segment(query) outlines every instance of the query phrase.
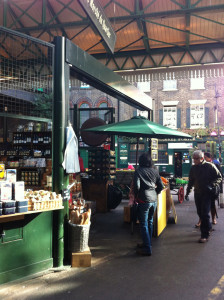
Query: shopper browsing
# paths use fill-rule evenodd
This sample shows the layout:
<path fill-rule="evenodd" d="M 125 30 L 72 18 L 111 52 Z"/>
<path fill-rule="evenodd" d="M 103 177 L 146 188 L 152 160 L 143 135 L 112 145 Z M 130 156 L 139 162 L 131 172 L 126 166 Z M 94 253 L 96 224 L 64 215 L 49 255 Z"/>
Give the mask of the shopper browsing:
<path fill-rule="evenodd" d="M 134 193 L 138 203 L 138 218 L 140 225 L 140 230 L 142 238 L 142 244 L 137 244 L 137 254 L 142 255 L 151 256 L 152 252 L 152 246 L 151 242 L 153 230 L 153 218 L 154 212 L 157 206 L 157 195 L 161 192 L 163 188 L 163 184 L 161 179 L 157 170 L 153 168 L 151 157 L 149 153 L 143 153 L 139 159 L 139 168 L 135 171 L 134 176 Z"/>
<path fill-rule="evenodd" d="M 196 150 L 193 154 L 194 165 L 191 167 L 189 175 L 189 180 L 187 188 L 186 196 L 187 198 L 193 186 L 194 188 L 194 195 L 197 213 L 201 222 L 200 228 L 201 232 L 201 237 L 199 240 L 200 243 L 204 243 L 208 241 L 210 231 L 212 228 L 210 221 L 209 213 L 211 208 L 211 203 L 213 195 L 212 194 L 212 189 L 221 184 L 222 178 L 221 174 L 215 166 L 214 164 L 206 162 L 204 159 L 204 153 L 200 150 Z"/>

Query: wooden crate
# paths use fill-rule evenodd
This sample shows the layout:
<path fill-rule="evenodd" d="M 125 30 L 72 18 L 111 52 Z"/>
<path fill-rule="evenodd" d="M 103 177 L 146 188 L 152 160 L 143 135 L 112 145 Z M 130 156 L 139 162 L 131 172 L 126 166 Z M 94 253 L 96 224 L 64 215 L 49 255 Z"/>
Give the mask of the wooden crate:
<path fill-rule="evenodd" d="M 124 222 L 126 222 L 130 223 L 131 221 L 131 215 L 130 206 L 124 206 Z"/>
<path fill-rule="evenodd" d="M 91 252 L 89 248 L 87 248 L 89 249 L 83 252 L 79 252 L 73 253 L 71 255 L 71 267 L 90 267 L 91 265 Z"/>

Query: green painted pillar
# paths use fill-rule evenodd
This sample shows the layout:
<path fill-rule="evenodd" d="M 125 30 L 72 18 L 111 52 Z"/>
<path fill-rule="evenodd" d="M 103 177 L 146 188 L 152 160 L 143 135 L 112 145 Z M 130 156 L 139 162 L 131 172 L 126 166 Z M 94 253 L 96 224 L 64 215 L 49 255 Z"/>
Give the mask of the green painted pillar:
<path fill-rule="evenodd" d="M 66 127 L 68 126 L 69 110 L 69 67 L 65 60 L 65 37 L 55 37 L 54 42 L 55 46 L 54 61 L 54 80 L 53 87 L 54 91 L 53 108 L 53 129 L 52 140 L 53 144 L 52 149 L 52 184 L 53 190 L 57 193 L 62 193 L 67 187 L 69 183 L 69 178 L 64 171 L 62 165 L 66 143 Z M 63 265 L 64 255 L 68 251 L 65 251 L 65 245 L 67 245 L 67 237 L 64 228 L 67 223 L 69 210 L 68 205 L 68 201 L 63 201 L 64 210 L 54 211 L 53 226 L 53 251 L 54 267 L 59 267 Z"/>

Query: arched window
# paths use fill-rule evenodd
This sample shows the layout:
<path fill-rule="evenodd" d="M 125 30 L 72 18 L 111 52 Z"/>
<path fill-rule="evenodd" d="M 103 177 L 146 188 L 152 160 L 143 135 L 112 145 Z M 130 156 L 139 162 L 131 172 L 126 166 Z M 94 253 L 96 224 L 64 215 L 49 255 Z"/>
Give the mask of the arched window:
<path fill-rule="evenodd" d="M 88 119 L 90 118 L 90 111 L 80 111 L 80 128 L 84 122 Z M 90 108 L 90 105 L 88 103 L 84 102 L 83 101 L 79 107 L 80 108 Z"/>
<path fill-rule="evenodd" d="M 105 116 L 104 116 L 107 111 L 108 110 L 100 110 L 99 113 L 99 118 L 103 119 L 104 120 L 105 120 Z M 108 107 L 107 102 L 101 102 L 99 106 L 97 107 L 101 108 Z"/>

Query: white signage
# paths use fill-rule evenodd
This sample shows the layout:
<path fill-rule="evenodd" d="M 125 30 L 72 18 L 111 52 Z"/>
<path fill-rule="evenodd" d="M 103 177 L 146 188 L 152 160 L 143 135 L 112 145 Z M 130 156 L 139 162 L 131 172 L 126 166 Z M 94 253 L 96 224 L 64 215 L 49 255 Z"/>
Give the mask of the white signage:
<path fill-rule="evenodd" d="M 168 149 L 192 149 L 193 147 L 193 143 L 188 143 L 182 142 L 184 143 L 168 143 Z"/>

